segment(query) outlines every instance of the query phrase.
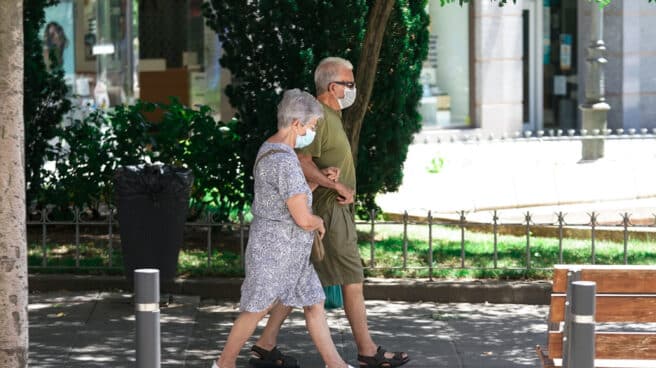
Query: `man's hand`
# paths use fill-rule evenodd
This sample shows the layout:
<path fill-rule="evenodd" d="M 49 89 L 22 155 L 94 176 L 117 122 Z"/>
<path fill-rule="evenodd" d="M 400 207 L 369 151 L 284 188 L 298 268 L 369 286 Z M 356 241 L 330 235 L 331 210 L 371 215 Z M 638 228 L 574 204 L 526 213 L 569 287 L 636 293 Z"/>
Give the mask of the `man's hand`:
<path fill-rule="evenodd" d="M 334 182 L 338 182 L 340 174 L 340 169 L 336 167 L 326 167 L 328 168 L 321 169 L 321 172 L 329 179 Z"/>
<path fill-rule="evenodd" d="M 354 190 L 346 186 L 338 181 L 340 170 L 334 167 L 319 169 L 312 159 L 311 155 L 305 155 L 298 152 L 298 157 L 305 177 L 311 188 L 313 188 L 318 185 L 319 186 L 334 190 L 337 192 L 338 196 L 337 200 L 339 204 L 346 205 L 354 202 Z"/>
<path fill-rule="evenodd" d="M 338 193 L 337 202 L 342 205 L 350 204 L 354 202 L 354 197 L 355 191 L 341 183 L 335 183 L 335 191 Z"/>

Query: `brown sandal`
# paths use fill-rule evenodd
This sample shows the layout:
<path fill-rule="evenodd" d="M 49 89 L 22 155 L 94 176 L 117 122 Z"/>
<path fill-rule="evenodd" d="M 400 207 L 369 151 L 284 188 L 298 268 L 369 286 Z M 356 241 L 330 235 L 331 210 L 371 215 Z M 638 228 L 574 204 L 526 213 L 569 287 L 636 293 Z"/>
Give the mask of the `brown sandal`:
<path fill-rule="evenodd" d="M 402 352 L 394 352 L 394 356 L 391 358 L 386 358 L 385 356 L 386 350 L 379 346 L 375 355 L 373 356 L 368 356 L 358 355 L 358 359 L 360 368 L 390 368 L 399 367 L 405 364 L 410 361 L 409 357 L 406 353 Z"/>

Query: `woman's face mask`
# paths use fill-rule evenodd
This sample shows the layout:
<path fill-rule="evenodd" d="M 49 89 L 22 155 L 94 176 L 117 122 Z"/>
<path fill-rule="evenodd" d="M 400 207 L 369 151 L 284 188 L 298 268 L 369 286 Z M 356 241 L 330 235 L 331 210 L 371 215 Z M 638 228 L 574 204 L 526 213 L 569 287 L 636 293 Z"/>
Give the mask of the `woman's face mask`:
<path fill-rule="evenodd" d="M 302 135 L 298 135 L 296 138 L 295 148 L 299 149 L 307 146 L 311 144 L 315 137 L 316 133 L 316 132 L 308 127 L 306 129 L 306 134 L 301 136 Z"/>

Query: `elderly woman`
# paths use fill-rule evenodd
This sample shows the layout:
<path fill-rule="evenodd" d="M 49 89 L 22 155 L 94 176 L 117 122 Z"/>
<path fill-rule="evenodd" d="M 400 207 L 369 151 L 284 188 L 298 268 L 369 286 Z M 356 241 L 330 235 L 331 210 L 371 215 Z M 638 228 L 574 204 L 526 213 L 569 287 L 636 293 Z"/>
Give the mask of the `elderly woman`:
<path fill-rule="evenodd" d="M 303 307 L 308 331 L 327 367 L 332 368 L 350 367 L 340 357 L 331 338 L 330 332 L 325 318 L 323 305 L 325 297 L 320 281 L 310 261 L 311 249 L 315 231 L 322 237 L 325 230 L 322 219 L 311 212 L 312 193 L 305 179 L 294 149 L 306 146 L 313 141 L 317 120 L 323 116 L 322 106 L 311 94 L 296 89 L 286 91 L 278 107 L 278 131 L 261 146 L 254 167 L 254 200 L 252 204 L 253 220 L 251 224 L 245 261 L 246 276 L 241 288 L 240 314 L 233 326 L 225 346 L 218 360 L 213 363 L 213 368 L 234 368 L 241 348 L 253 333 L 258 323 L 276 303 L 294 307 Z M 255 367 L 269 367 L 290 366 L 276 348 L 269 350 L 254 346 L 255 356 L 249 361 Z"/>

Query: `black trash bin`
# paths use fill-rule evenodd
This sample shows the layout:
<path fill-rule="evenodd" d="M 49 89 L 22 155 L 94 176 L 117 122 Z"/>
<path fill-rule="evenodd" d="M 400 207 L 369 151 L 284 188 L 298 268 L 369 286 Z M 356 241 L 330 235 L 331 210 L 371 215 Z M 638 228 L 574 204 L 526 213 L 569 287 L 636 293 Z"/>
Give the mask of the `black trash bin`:
<path fill-rule="evenodd" d="M 191 170 L 163 165 L 140 165 L 120 167 L 115 174 L 115 199 L 117 207 L 125 274 L 130 281 L 136 268 L 156 268 L 160 270 L 160 278 L 165 281 L 173 279 L 176 274 L 179 250 L 183 242 L 184 226 L 188 210 L 189 198 L 193 177 Z"/>

